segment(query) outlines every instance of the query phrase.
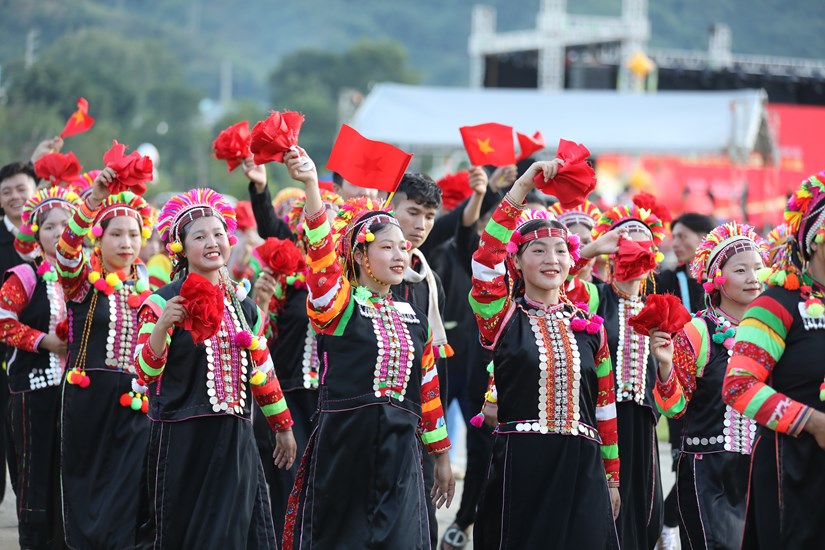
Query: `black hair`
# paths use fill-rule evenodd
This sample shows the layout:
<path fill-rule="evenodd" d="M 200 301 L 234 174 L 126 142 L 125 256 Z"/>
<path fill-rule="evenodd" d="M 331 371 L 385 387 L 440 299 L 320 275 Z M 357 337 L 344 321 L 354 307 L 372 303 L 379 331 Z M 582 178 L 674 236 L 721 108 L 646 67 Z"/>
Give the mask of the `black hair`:
<path fill-rule="evenodd" d="M 405 173 L 395 193 L 402 193 L 409 199 L 422 206 L 436 209 L 440 207 L 442 202 L 442 191 L 431 177 L 422 173 Z"/>
<path fill-rule="evenodd" d="M 699 235 L 705 235 L 714 229 L 716 226 L 714 219 L 710 216 L 692 212 L 685 212 L 671 222 L 671 231 L 675 228 L 677 224 L 682 224 L 690 230 Z"/>
<path fill-rule="evenodd" d="M 364 255 L 366 255 L 369 243 L 360 243 L 356 241 L 358 230 L 353 230 L 350 239 L 350 244 L 353 255 L 354 255 L 355 250 L 361 250 Z M 375 222 L 370 227 L 370 232 L 374 234 L 378 233 L 387 227 L 394 224 L 383 222 Z M 356 281 L 360 274 L 360 266 L 355 262 L 353 257 L 352 265 L 354 270 L 353 276 L 354 274 Z M 364 218 L 367 219 L 373 216 L 368 216 Z"/>
<path fill-rule="evenodd" d="M 5 180 L 20 174 L 28 175 L 36 183 L 38 179 L 35 173 L 33 166 L 30 162 L 13 162 L 0 167 L 0 185 Z"/>
<path fill-rule="evenodd" d="M 344 184 L 344 179 L 340 174 L 336 172 L 332 172 L 332 177 L 333 183 L 340 186 Z"/>

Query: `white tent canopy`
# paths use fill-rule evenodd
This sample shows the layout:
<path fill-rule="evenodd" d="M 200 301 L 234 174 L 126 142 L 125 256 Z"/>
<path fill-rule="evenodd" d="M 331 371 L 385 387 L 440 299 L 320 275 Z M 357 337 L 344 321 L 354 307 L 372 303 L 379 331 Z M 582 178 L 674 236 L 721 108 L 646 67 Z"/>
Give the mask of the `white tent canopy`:
<path fill-rule="evenodd" d="M 753 151 L 759 151 L 769 163 L 774 157 L 776 148 L 768 130 L 766 109 L 767 95 L 763 90 L 745 90 L 702 92 L 664 92 L 641 94 L 596 90 L 582 90 L 555 92 L 530 89 L 485 89 L 429 87 L 382 83 L 374 86 L 353 117 L 351 124 L 367 138 L 388 142 L 417 153 L 450 152 L 463 147 L 458 127 L 489 122 L 511 125 L 518 131 L 532 135 L 537 130 L 542 132 L 550 150 L 554 150 L 560 137 L 585 144 L 596 155 L 605 153 L 694 155 L 699 154 L 727 154 L 734 160 L 743 161 Z"/>

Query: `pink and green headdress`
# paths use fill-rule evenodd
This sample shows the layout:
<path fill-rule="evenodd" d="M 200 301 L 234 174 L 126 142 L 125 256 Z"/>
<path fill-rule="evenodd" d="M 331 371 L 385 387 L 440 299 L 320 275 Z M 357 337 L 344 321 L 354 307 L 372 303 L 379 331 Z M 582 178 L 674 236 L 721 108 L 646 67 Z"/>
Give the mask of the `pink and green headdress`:
<path fill-rule="evenodd" d="M 635 205 L 620 205 L 604 211 L 592 231 L 594 241 L 611 230 L 621 227 L 627 227 L 632 231 L 638 230 L 647 234 L 652 242 L 653 248 L 656 253 L 656 262 L 660 263 L 664 258 L 662 253 L 657 250 L 665 238 L 665 227 L 660 219 L 648 209 L 640 208 Z"/>
<path fill-rule="evenodd" d="M 563 239 L 567 243 L 567 247 L 574 262 L 578 261 L 580 257 L 580 240 L 577 235 L 569 232 L 566 228 L 552 227 L 544 227 L 531 231 L 524 232 L 525 226 L 528 223 L 535 220 L 557 221 L 554 213 L 546 210 L 538 210 L 530 209 L 522 212 L 516 229 L 512 234 L 509 242 L 506 247 L 507 252 L 511 257 L 517 253 L 520 246 L 536 239 L 548 237 L 555 237 Z"/>
<path fill-rule="evenodd" d="M 93 241 L 103 236 L 103 222 L 116 217 L 125 216 L 135 219 L 141 228 L 141 234 L 144 241 L 150 237 L 153 225 L 153 209 L 142 197 L 129 191 L 125 191 L 110 195 L 102 203 L 97 213 L 89 236 Z"/>
<path fill-rule="evenodd" d="M 53 186 L 38 191 L 26 201 L 22 209 L 22 223 L 14 244 L 16 250 L 24 255 L 31 254 L 37 246 L 35 236 L 39 229 L 40 219 L 43 213 L 54 208 L 68 209 L 72 214 L 80 204 L 80 198 L 77 193 L 64 187 Z"/>
<path fill-rule="evenodd" d="M 789 199 L 784 215 L 784 219 L 788 234 L 783 251 L 776 255 L 776 260 L 772 262 L 771 272 L 766 281 L 769 286 L 781 286 L 789 290 L 798 290 L 803 283 L 804 276 L 801 269 L 802 263 L 812 256 L 814 243 L 821 245 L 825 242 L 825 170 L 806 179 Z"/>
<path fill-rule="evenodd" d="M 691 273 L 694 279 L 702 284 L 707 294 L 719 289 L 726 282 L 721 270 L 727 260 L 737 253 L 748 251 L 756 251 L 767 264 L 769 248 L 768 243 L 758 235 L 752 226 L 730 222 L 718 226 L 705 236 L 698 247 L 693 261 L 691 265 Z"/>
<path fill-rule="evenodd" d="M 180 236 L 181 229 L 189 223 L 199 218 L 213 216 L 222 220 L 226 227 L 230 244 L 234 245 L 238 242 L 234 234 L 237 227 L 237 221 L 235 211 L 220 193 L 209 188 L 195 188 L 174 196 L 164 205 L 158 220 L 158 230 L 174 263 L 184 249 Z"/>
<path fill-rule="evenodd" d="M 301 235 L 303 231 L 302 224 L 304 215 L 303 212 L 306 200 L 306 196 L 302 193 L 296 200 L 287 216 L 286 222 L 294 235 Z M 334 211 L 338 210 L 344 202 L 342 198 L 334 192 L 321 189 L 321 196 L 322 202 L 326 205 L 332 206 Z"/>

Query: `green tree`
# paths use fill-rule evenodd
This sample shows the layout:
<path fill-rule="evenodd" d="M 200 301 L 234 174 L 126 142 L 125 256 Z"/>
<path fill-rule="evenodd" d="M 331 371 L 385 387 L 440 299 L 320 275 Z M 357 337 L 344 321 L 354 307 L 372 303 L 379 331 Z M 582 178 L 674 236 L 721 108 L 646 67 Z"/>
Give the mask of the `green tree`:
<path fill-rule="evenodd" d="M 307 118 L 301 131 L 300 142 L 322 167 L 329 154 L 338 129 L 338 96 L 343 89 L 354 89 L 366 94 L 373 83 L 382 82 L 418 83 L 419 75 L 409 67 L 406 51 L 402 45 L 391 41 L 360 41 L 341 54 L 311 49 L 299 50 L 284 57 L 269 77 L 271 102 L 274 108 L 301 111 Z"/>

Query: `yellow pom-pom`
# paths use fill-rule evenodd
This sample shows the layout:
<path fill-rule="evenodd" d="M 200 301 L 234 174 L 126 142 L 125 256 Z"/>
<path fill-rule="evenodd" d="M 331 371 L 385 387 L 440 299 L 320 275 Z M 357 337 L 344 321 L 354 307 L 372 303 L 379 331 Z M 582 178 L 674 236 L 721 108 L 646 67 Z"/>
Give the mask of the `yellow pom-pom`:
<path fill-rule="evenodd" d="M 180 242 L 176 241 L 172 243 L 171 242 L 170 248 L 172 252 L 179 253 L 183 251 L 183 246 Z"/>
<path fill-rule="evenodd" d="M 252 338 L 251 342 L 248 349 L 253 350 L 253 351 L 258 349 L 259 347 L 259 342 L 258 338 Z"/>
<path fill-rule="evenodd" d="M 255 386 L 261 385 L 266 381 L 266 377 L 262 371 L 256 371 L 250 379 L 250 383 Z"/>
<path fill-rule="evenodd" d="M 107 274 L 105 279 L 107 284 L 112 287 L 115 287 L 119 282 L 120 284 L 120 279 L 116 273 L 111 273 Z"/>
<path fill-rule="evenodd" d="M 375 239 L 375 235 L 372 233 L 371 232 L 367 232 L 365 236 L 366 243 L 367 242 L 373 242 Z"/>
<path fill-rule="evenodd" d="M 33 233 L 38 231 L 39 230 L 39 226 L 36 224 L 32 224 L 31 226 L 31 230 Z"/>
<path fill-rule="evenodd" d="M 101 275 L 98 271 L 93 271 L 88 275 L 88 279 L 91 284 L 94 284 L 100 279 Z"/>
<path fill-rule="evenodd" d="M 147 239 L 151 237 L 152 232 L 151 228 L 145 227 L 141 229 L 142 238 Z"/>
<path fill-rule="evenodd" d="M 66 198 L 67 200 L 72 202 L 78 199 L 78 195 L 77 194 L 73 192 L 69 192 L 68 194 L 67 192 Z"/>
<path fill-rule="evenodd" d="M 661 263 L 664 259 L 664 254 L 661 252 L 657 252 L 655 256 L 655 260 L 657 263 Z"/>

